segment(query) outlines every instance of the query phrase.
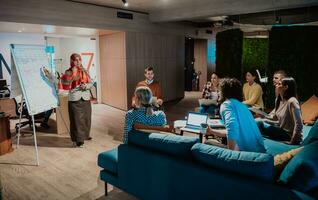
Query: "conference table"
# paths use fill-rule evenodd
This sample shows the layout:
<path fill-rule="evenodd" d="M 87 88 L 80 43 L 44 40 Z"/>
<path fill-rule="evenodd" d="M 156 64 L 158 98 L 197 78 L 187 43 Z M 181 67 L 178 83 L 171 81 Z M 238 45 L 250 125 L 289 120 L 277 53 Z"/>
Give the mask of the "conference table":
<path fill-rule="evenodd" d="M 187 123 L 187 120 L 178 120 L 174 121 L 174 132 L 178 132 L 175 130 L 179 130 L 179 134 L 182 135 L 186 132 L 193 133 L 199 135 L 199 139 L 202 144 L 203 138 L 203 136 L 206 136 L 206 131 L 202 131 L 201 129 L 194 129 L 192 130 L 188 129 L 184 129 Z M 208 120 L 207 124 L 212 128 L 220 129 L 224 129 L 224 125 L 220 119 L 215 118 L 213 119 L 208 119 Z"/>

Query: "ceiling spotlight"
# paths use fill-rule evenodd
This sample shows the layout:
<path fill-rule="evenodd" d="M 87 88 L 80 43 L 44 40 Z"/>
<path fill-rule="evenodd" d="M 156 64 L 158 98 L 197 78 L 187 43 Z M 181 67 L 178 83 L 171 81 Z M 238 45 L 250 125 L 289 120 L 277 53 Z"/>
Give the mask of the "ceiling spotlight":
<path fill-rule="evenodd" d="M 127 0 L 122 0 L 123 3 L 126 8 L 128 5 L 128 4 Z"/>

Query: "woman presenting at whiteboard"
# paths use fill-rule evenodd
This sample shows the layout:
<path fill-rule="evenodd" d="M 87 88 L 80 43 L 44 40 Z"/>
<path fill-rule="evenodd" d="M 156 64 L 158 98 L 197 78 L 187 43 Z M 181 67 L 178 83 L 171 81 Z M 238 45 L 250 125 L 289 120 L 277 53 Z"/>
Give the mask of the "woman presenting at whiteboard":
<path fill-rule="evenodd" d="M 81 56 L 75 53 L 70 56 L 70 67 L 61 78 L 62 84 L 67 87 L 62 87 L 69 89 L 69 103 L 68 103 L 70 123 L 70 131 L 71 139 L 76 147 L 82 147 L 84 143 L 84 140 L 88 140 L 93 139 L 90 137 L 91 121 L 91 106 L 90 99 L 91 97 L 90 90 L 93 84 L 89 75 L 87 71 L 83 68 L 82 63 Z M 49 79 L 48 72 L 45 68 L 44 72 Z"/>

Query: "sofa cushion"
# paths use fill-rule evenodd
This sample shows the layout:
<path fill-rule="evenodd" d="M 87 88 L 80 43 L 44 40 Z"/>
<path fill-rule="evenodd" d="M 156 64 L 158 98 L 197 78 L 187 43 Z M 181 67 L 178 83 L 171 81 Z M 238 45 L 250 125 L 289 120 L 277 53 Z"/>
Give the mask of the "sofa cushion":
<path fill-rule="evenodd" d="M 277 141 L 265 138 L 264 140 L 264 144 L 266 151 L 266 153 L 274 156 L 278 154 L 280 154 L 291 150 L 299 147 L 299 145 L 291 145 L 287 144 Z"/>
<path fill-rule="evenodd" d="M 318 140 L 318 120 L 316 120 L 316 121 L 309 131 L 307 136 L 304 139 L 302 143 L 302 145 L 306 145 L 314 141 Z"/>
<path fill-rule="evenodd" d="M 98 156 L 98 166 L 99 166 L 112 173 L 117 174 L 118 170 L 118 148 L 114 148 L 114 149 L 100 153 Z"/>
<path fill-rule="evenodd" d="M 191 150 L 193 155 L 195 159 L 202 163 L 207 165 L 221 170 L 225 170 L 257 178 L 266 181 L 272 181 L 274 174 L 274 165 L 273 156 L 269 155 L 270 154 L 252 152 L 236 151 L 231 150 L 210 145 L 202 144 L 199 143 L 194 145 Z"/>
<path fill-rule="evenodd" d="M 312 143 L 305 146 L 287 165 L 284 169 L 280 176 L 279 181 L 286 184 L 295 189 L 304 192 L 310 191 L 312 189 L 318 186 L 318 140 Z"/>
<path fill-rule="evenodd" d="M 134 130 L 129 132 L 128 136 L 129 138 L 127 143 L 132 144 L 148 148 L 154 150 L 166 153 L 172 155 L 184 157 L 190 157 L 191 155 L 190 150 L 191 152 L 191 148 L 194 144 L 199 142 L 199 139 L 195 137 L 189 137 L 173 135 L 172 134 L 166 135 L 168 134 L 150 133 L 143 132 L 141 131 Z"/>
<path fill-rule="evenodd" d="M 318 116 L 318 98 L 314 95 L 305 102 L 301 105 L 301 107 L 303 122 L 306 124 L 313 124 L 317 118 Z"/>

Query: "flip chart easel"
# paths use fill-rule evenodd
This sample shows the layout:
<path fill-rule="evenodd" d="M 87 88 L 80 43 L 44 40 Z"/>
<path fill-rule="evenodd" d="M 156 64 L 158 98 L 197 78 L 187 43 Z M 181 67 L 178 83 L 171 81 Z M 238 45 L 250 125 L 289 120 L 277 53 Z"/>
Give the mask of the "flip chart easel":
<path fill-rule="evenodd" d="M 11 53 L 12 59 L 11 66 L 12 70 L 11 85 L 15 87 L 12 88 L 12 93 L 11 99 L 22 93 L 22 99 L 20 107 L 20 112 L 18 130 L 17 149 L 20 142 L 20 128 L 22 115 L 23 103 L 25 102 L 28 112 L 32 119 L 33 133 L 36 157 L 36 164 L 39 165 L 39 159 L 36 135 L 36 132 L 34 118 L 35 115 L 49 110 L 55 108 L 59 106 L 59 101 L 56 89 L 55 84 L 47 80 L 41 69 L 43 67 L 49 66 L 49 59 L 45 51 L 45 45 L 27 45 L 11 44 Z"/>

